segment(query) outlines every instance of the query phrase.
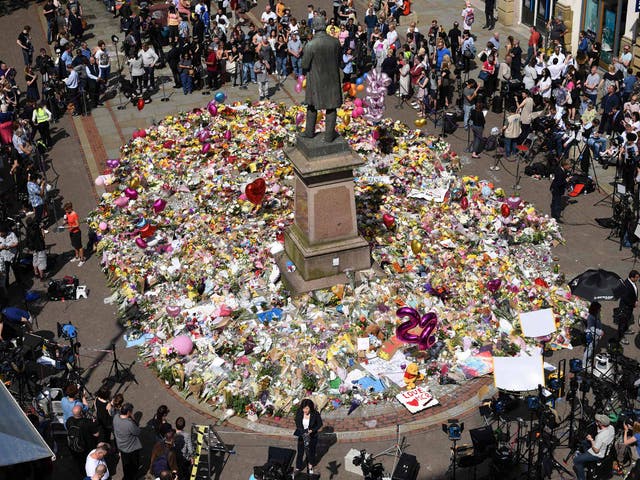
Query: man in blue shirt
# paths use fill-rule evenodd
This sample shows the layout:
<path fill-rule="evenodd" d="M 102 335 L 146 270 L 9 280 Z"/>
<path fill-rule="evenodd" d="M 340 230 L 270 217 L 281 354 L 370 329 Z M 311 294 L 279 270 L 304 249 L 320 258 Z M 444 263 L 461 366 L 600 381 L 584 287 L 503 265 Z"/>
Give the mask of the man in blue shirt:
<path fill-rule="evenodd" d="M 636 84 L 637 80 L 637 75 L 634 75 L 632 67 L 627 69 L 627 74 L 623 81 L 623 91 L 622 96 L 623 102 L 627 102 L 630 98 Z"/>

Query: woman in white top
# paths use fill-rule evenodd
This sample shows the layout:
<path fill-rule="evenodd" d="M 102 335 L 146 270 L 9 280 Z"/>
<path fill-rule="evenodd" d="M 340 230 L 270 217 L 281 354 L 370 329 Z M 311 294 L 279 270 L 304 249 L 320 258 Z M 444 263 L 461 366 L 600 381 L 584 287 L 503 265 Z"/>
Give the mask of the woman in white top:
<path fill-rule="evenodd" d="M 532 59 L 524 68 L 524 72 L 523 83 L 524 87 L 529 91 L 534 87 L 538 78 L 538 74 L 535 68 L 536 60 Z"/>
<path fill-rule="evenodd" d="M 142 93 L 143 87 L 143 80 L 145 72 L 143 66 L 141 57 L 132 55 L 127 61 L 129 67 L 133 85 L 139 93 Z"/>
<path fill-rule="evenodd" d="M 390 47 L 394 45 L 396 46 L 396 51 L 399 51 L 400 46 L 400 42 L 398 32 L 397 32 L 395 27 L 396 27 L 395 23 L 390 23 L 389 26 L 389 30 L 386 36 L 386 38 L 387 42 Z"/>
<path fill-rule="evenodd" d="M 538 82 L 539 93 L 543 98 L 548 99 L 551 97 L 551 91 L 552 81 L 550 75 L 549 70 L 545 68 L 542 72 L 542 75 Z"/>

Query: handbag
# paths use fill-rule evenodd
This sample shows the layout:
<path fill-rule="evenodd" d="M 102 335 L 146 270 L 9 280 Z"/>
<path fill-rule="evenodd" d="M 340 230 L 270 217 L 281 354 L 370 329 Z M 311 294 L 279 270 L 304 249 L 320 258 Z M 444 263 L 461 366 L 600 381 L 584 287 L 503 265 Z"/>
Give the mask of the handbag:
<path fill-rule="evenodd" d="M 478 76 L 479 79 L 485 81 L 489 78 L 489 74 L 487 71 L 483 70 L 482 70 Z"/>
<path fill-rule="evenodd" d="M 227 73 L 231 74 L 235 74 L 236 73 L 237 65 L 235 61 L 227 61 L 226 64 L 225 68 Z"/>

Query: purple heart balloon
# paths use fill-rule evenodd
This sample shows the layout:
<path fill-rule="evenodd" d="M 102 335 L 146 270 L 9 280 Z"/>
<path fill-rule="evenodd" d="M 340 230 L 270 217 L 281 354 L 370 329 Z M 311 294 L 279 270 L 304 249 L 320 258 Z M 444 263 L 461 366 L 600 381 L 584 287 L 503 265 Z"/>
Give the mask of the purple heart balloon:
<path fill-rule="evenodd" d="M 125 190 L 125 196 L 131 200 L 136 200 L 138 197 L 138 192 L 134 189 L 130 187 L 127 187 Z"/>
<path fill-rule="evenodd" d="M 492 293 L 496 293 L 500 287 L 501 285 L 501 279 L 494 279 L 489 281 L 488 281 L 486 285 L 487 289 Z"/>
<path fill-rule="evenodd" d="M 163 199 L 157 199 L 154 201 L 153 208 L 154 212 L 157 214 L 161 212 L 165 209 L 167 202 Z"/>

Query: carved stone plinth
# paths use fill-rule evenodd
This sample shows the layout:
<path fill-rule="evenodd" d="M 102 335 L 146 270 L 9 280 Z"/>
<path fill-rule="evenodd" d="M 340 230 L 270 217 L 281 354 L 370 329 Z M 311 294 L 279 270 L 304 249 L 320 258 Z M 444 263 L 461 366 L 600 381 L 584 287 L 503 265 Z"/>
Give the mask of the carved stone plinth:
<path fill-rule="evenodd" d="M 295 212 L 294 223 L 285 233 L 285 251 L 277 260 L 284 282 L 293 294 L 329 287 L 336 284 L 349 282 L 344 272 L 367 270 L 371 267 L 370 248 L 365 239 L 358 235 L 353 177 L 353 169 L 363 163 L 342 137 L 330 144 L 326 144 L 319 136 L 312 139 L 300 138 L 296 146 L 284 151 L 294 168 L 295 176 Z M 295 266 L 295 271 L 291 268 L 286 268 L 289 261 Z"/>

